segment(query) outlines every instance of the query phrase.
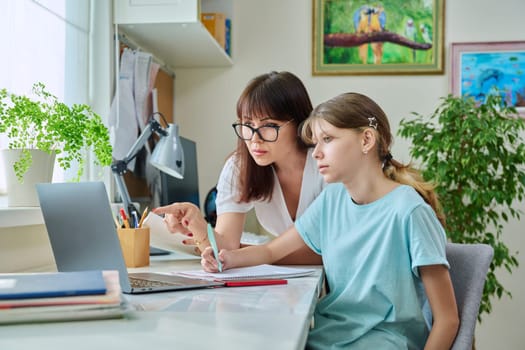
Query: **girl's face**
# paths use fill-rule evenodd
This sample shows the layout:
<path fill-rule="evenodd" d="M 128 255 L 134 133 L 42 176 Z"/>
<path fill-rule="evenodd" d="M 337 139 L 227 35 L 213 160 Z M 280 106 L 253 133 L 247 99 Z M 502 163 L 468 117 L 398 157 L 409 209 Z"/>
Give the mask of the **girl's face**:
<path fill-rule="evenodd" d="M 336 127 L 324 120 L 319 119 L 313 125 L 313 140 L 316 145 L 314 149 L 313 156 L 317 162 L 319 172 L 327 183 L 341 182 L 348 183 L 353 179 L 363 157 L 363 141 L 362 132 L 352 129 L 342 129 Z"/>
<path fill-rule="evenodd" d="M 237 127 L 237 134 L 241 133 L 243 138 L 250 153 L 255 162 L 260 166 L 266 166 L 286 159 L 286 155 L 290 152 L 296 150 L 297 139 L 296 127 L 292 120 L 286 121 L 279 120 L 268 117 L 263 117 L 259 118 L 243 118 L 241 123 L 245 126 Z"/>

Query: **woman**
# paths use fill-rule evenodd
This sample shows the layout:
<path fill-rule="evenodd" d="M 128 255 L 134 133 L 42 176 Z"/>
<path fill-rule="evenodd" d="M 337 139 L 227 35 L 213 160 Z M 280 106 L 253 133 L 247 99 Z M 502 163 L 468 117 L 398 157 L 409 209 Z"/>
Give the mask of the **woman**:
<path fill-rule="evenodd" d="M 218 193 L 216 202 L 217 216 L 215 235 L 219 248 L 230 249 L 239 248 L 247 212 L 254 208 L 257 219 L 265 230 L 276 236 L 288 229 L 320 193 L 325 185 L 322 176 L 318 172 L 314 161 L 311 156 L 312 150 L 299 138 L 298 129 L 312 110 L 312 105 L 305 87 L 298 77 L 288 72 L 271 72 L 256 77 L 247 85 L 238 100 L 237 107 L 237 122 L 232 126 L 239 139 L 236 150 L 223 167 L 217 186 Z M 201 219 L 199 231 L 189 232 L 185 226 L 180 223 L 179 209 L 181 204 L 177 203 L 153 210 L 158 214 L 165 214 L 165 220 L 171 232 L 180 232 L 188 234 L 194 238 L 185 240 L 189 244 L 196 244 L 201 251 L 209 245 L 206 233 L 206 222 Z M 305 246 L 278 261 L 283 264 L 321 264 L 321 258 Z M 200 213 L 200 209 L 194 206 L 192 210 L 196 213 Z"/>
<path fill-rule="evenodd" d="M 439 205 L 432 186 L 421 179 L 417 171 L 394 160 L 390 152 L 392 137 L 386 115 L 376 103 L 364 95 L 348 92 L 317 106 L 303 128 L 303 136 L 316 144 L 313 154 L 321 174 L 329 185 L 287 232 L 265 245 L 249 247 L 233 251 L 221 250 L 218 257 L 224 269 L 275 262 L 292 251 L 307 246 L 322 255 L 329 291 L 317 304 L 314 316 L 316 326 L 310 331 L 307 348 L 313 349 L 449 349 L 455 337 L 459 323 L 456 304 L 445 253 L 446 236 L 441 223 Z M 210 248 L 206 248 L 201 256 L 204 270 L 216 272 L 218 264 Z M 429 304 L 433 315 L 430 333 L 422 310 Z M 188 228 L 193 229 L 193 216 L 182 216 Z"/>

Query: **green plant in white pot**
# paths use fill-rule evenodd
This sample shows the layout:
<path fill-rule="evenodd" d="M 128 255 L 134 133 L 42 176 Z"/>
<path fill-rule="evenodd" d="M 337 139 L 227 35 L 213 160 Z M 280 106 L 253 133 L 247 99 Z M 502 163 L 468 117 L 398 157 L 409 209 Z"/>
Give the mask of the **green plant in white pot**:
<path fill-rule="evenodd" d="M 14 172 L 19 182 L 24 182 L 24 177 L 33 163 L 32 151 L 37 150 L 52 155 L 56 155 L 56 160 L 62 169 L 69 170 L 75 161 L 78 165 L 78 171 L 75 180 L 79 180 L 83 172 L 86 152 L 92 150 L 95 155 L 95 163 L 104 166 L 109 166 L 112 161 L 112 149 L 109 139 L 109 133 L 98 114 L 93 112 L 90 106 L 83 104 L 76 104 L 69 106 L 59 101 L 57 97 L 48 92 L 44 84 L 36 82 L 33 86 L 34 99 L 27 96 L 10 93 L 5 89 L 0 89 L 0 133 L 7 135 L 9 150 L 16 150 L 19 154 L 18 160 L 13 164 Z"/>
<path fill-rule="evenodd" d="M 412 120 L 402 119 L 398 133 L 403 137 L 411 139 L 410 155 L 420 162 L 425 180 L 434 181 L 446 219 L 446 230 L 451 241 L 459 243 L 483 243 L 491 245 L 494 249 L 494 258 L 490 267 L 478 316 L 481 321 L 481 314 L 491 312 L 491 298 L 511 294 L 498 280 L 495 274 L 495 270 L 502 267 L 511 272 L 518 264 L 516 254 L 507 247 L 502 238 L 504 231 L 503 223 L 508 221 L 511 216 L 518 221 L 522 213 L 514 207 L 515 201 L 523 201 L 525 194 L 525 146 L 522 141 L 525 122 L 518 114 L 515 108 L 505 105 L 500 95 L 490 95 L 481 106 L 472 98 L 455 97 L 449 94 L 429 118 L 416 113 Z"/>

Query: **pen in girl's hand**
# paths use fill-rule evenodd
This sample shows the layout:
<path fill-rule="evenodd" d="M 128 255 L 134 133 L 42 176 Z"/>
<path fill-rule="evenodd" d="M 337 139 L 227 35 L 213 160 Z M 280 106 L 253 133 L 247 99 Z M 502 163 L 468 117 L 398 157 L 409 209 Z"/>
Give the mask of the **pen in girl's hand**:
<path fill-rule="evenodd" d="M 222 264 L 220 260 L 219 259 L 219 253 L 212 226 L 208 222 L 207 229 L 207 233 L 208 239 L 212 248 L 215 258 L 218 264 L 218 268 L 219 272 L 222 272 Z"/>

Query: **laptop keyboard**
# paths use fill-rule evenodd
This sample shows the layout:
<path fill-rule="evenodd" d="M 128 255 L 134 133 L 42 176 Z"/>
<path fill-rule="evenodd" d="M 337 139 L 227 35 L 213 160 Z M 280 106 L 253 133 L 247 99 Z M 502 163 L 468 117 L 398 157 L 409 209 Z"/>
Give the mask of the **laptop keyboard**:
<path fill-rule="evenodd" d="M 130 277 L 129 276 L 130 283 L 133 288 L 147 288 L 156 287 L 169 286 L 173 286 L 174 284 L 175 283 L 164 282 L 160 281 L 148 280 Z"/>

